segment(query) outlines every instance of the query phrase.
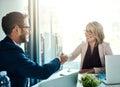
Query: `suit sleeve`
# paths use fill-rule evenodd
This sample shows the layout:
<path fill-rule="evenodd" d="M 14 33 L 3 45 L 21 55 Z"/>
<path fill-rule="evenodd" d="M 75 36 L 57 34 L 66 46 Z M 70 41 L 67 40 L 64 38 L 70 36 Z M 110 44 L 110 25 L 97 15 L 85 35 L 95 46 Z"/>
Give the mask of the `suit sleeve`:
<path fill-rule="evenodd" d="M 25 77 L 35 78 L 40 79 L 47 79 L 47 78 L 58 70 L 59 70 L 60 66 L 60 60 L 57 58 L 54 59 L 50 62 L 41 66 L 28 58 L 23 54 L 19 54 L 18 62 L 17 66 L 19 66 L 18 70 L 22 76 L 23 75 Z"/>

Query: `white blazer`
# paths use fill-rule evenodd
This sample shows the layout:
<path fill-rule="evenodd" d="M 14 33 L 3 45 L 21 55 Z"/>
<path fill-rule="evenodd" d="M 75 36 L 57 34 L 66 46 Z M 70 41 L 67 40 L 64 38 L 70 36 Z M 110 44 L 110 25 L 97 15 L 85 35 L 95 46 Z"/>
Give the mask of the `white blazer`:
<path fill-rule="evenodd" d="M 95 73 L 101 73 L 105 72 L 105 55 L 112 55 L 113 54 L 111 49 L 108 43 L 104 42 L 103 43 L 98 45 L 98 48 L 101 62 L 103 67 L 101 68 L 94 67 Z M 70 54 L 72 55 L 68 56 L 68 61 L 71 61 L 75 59 L 76 57 L 77 59 L 77 55 L 78 57 L 81 53 L 81 57 L 80 70 L 82 68 L 85 55 L 88 47 L 88 43 L 87 42 L 83 42 Z"/>

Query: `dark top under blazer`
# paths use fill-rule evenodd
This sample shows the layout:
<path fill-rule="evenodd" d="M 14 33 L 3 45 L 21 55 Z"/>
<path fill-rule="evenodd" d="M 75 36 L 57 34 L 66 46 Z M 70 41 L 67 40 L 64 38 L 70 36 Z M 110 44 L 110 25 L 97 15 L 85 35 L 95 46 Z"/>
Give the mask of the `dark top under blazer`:
<path fill-rule="evenodd" d="M 7 71 L 9 78 L 10 76 L 11 84 L 12 86 L 10 87 L 26 87 L 27 79 L 28 78 L 47 79 L 51 74 L 52 74 L 57 71 L 60 67 L 60 60 L 57 58 L 56 58 L 49 63 L 45 64 L 46 65 L 41 66 L 28 58 L 25 54 L 23 50 L 12 41 L 9 37 L 5 37 L 5 39 L 3 39 L 0 43 L 0 71 L 5 70 Z"/>

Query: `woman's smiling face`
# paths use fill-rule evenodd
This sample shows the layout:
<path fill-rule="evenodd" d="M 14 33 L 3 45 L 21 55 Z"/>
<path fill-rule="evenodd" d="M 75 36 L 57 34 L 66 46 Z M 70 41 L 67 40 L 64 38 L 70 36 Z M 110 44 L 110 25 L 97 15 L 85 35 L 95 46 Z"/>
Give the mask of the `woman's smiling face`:
<path fill-rule="evenodd" d="M 95 36 L 93 30 L 94 32 L 94 27 L 90 26 L 87 26 L 85 32 L 86 40 L 88 43 L 93 42 L 97 41 L 96 40 Z"/>

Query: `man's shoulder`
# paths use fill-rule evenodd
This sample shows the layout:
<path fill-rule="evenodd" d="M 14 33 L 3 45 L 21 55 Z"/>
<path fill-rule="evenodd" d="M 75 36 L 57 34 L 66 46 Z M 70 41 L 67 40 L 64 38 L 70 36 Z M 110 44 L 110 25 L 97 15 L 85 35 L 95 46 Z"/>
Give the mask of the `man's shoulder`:
<path fill-rule="evenodd" d="M 4 39 L 0 41 L 0 47 L 1 51 L 7 51 L 5 50 L 10 51 L 22 51 L 22 48 L 21 48 L 15 44 L 12 40 L 7 37 L 4 38 Z"/>

